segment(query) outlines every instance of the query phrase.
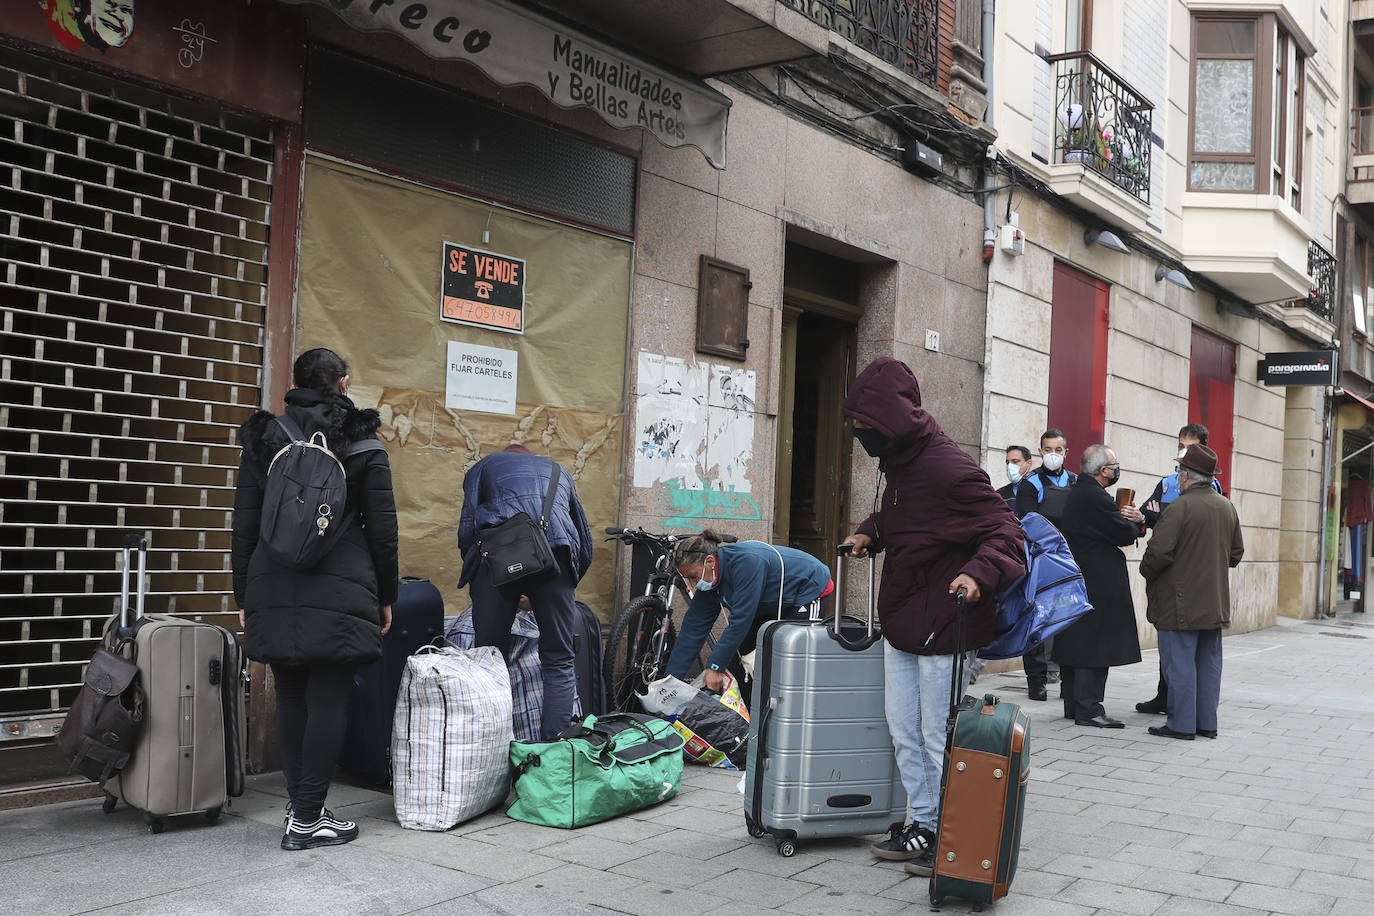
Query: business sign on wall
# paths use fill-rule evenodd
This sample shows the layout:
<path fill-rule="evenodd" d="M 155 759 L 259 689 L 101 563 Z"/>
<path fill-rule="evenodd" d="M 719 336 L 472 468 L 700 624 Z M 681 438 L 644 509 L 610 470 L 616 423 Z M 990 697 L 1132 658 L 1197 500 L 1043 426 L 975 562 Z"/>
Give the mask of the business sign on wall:
<path fill-rule="evenodd" d="M 501 86 L 526 85 L 533 86 L 562 108 L 588 107 L 616 128 L 642 127 L 668 147 L 696 146 L 715 168 L 725 168 L 725 138 L 730 99 L 702 82 L 668 73 L 530 10 L 490 0 L 428 0 L 424 3 L 395 0 L 284 0 L 288 3 L 325 6 L 353 27 L 369 31 L 385 30 L 404 37 L 431 58 L 468 60 Z"/>
<path fill-rule="evenodd" d="M 1330 386 L 1336 384 L 1337 366 L 1337 351 L 1333 349 L 1265 354 L 1264 358 L 1258 361 L 1257 378 L 1268 386 Z"/>
<path fill-rule="evenodd" d="M 445 242 L 443 248 L 443 262 L 441 286 L 441 319 L 519 334 L 524 332 L 524 287 L 526 262 L 522 259 Z"/>
<path fill-rule="evenodd" d="M 477 411 L 515 416 L 518 373 L 518 352 L 449 340 L 447 350 L 445 407 L 449 409 Z"/>

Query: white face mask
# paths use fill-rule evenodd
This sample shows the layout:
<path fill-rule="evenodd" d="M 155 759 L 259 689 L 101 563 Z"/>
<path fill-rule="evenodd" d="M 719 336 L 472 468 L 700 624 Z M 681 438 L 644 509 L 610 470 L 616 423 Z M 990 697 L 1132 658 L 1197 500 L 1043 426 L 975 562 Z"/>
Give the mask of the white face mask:
<path fill-rule="evenodd" d="M 1062 469 L 1065 457 L 1057 453 L 1050 453 L 1043 456 L 1042 462 L 1044 467 L 1051 473 L 1057 473 Z"/>
<path fill-rule="evenodd" d="M 1176 457 L 1177 460 L 1181 460 L 1182 458 L 1186 456 L 1187 450 L 1182 448 L 1178 453 Z"/>
<path fill-rule="evenodd" d="M 1015 484 L 1019 482 L 1022 478 L 1021 469 L 1019 465 L 1008 463 L 1006 466 L 1006 471 L 1007 477 L 1010 483 Z"/>

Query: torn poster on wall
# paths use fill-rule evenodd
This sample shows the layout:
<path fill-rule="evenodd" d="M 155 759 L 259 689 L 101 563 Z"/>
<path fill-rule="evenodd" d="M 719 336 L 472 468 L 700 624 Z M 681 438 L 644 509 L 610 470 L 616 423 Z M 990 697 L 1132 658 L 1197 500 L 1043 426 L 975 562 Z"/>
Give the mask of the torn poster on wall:
<path fill-rule="evenodd" d="M 727 366 L 697 363 L 640 351 L 636 387 L 636 428 L 634 487 L 647 487 L 670 482 L 681 488 L 699 490 L 707 488 L 749 493 L 754 431 L 755 372 Z"/>

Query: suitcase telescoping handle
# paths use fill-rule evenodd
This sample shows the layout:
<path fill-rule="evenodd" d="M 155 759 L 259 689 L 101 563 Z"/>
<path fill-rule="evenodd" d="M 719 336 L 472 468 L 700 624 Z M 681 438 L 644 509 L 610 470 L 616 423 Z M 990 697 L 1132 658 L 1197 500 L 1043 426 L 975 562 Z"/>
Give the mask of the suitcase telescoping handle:
<path fill-rule="evenodd" d="M 956 721 L 956 717 L 963 700 L 963 677 L 965 664 L 967 657 L 967 621 L 966 592 L 961 588 L 955 596 L 956 613 L 955 618 L 954 647 L 951 669 L 950 710 L 947 722 L 947 740 L 952 739 Z"/>
<path fill-rule="evenodd" d="M 136 598 L 136 619 L 145 615 L 145 587 L 147 540 L 141 533 L 131 532 L 123 537 L 123 575 L 121 587 L 120 623 L 121 629 L 127 629 L 130 624 L 128 617 L 129 605 L 129 584 L 131 568 L 131 551 L 138 550 L 138 572 L 135 590 Z"/>
<path fill-rule="evenodd" d="M 875 624 L 876 576 L 876 564 L 870 557 L 869 570 L 869 581 L 866 634 L 863 638 L 853 641 L 844 636 L 842 624 L 843 615 L 843 571 L 853 549 L 853 544 L 846 543 L 838 546 L 834 593 L 835 613 L 826 619 L 826 626 L 829 636 L 844 648 L 851 651 L 865 651 L 882 637 Z"/>

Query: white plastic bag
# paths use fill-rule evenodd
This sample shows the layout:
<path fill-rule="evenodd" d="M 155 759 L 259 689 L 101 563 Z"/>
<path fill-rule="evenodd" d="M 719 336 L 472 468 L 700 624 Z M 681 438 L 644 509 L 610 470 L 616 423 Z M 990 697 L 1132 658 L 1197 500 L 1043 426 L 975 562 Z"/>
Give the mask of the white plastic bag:
<path fill-rule="evenodd" d="M 511 686 L 507 666 L 495 647 L 464 649 L 425 647 L 409 659 L 401 683 L 393 722 L 392 757 L 394 802 L 398 821 L 405 828 L 442 831 L 487 811 L 505 798 L 509 784 L 509 745 L 513 739 Z"/>

